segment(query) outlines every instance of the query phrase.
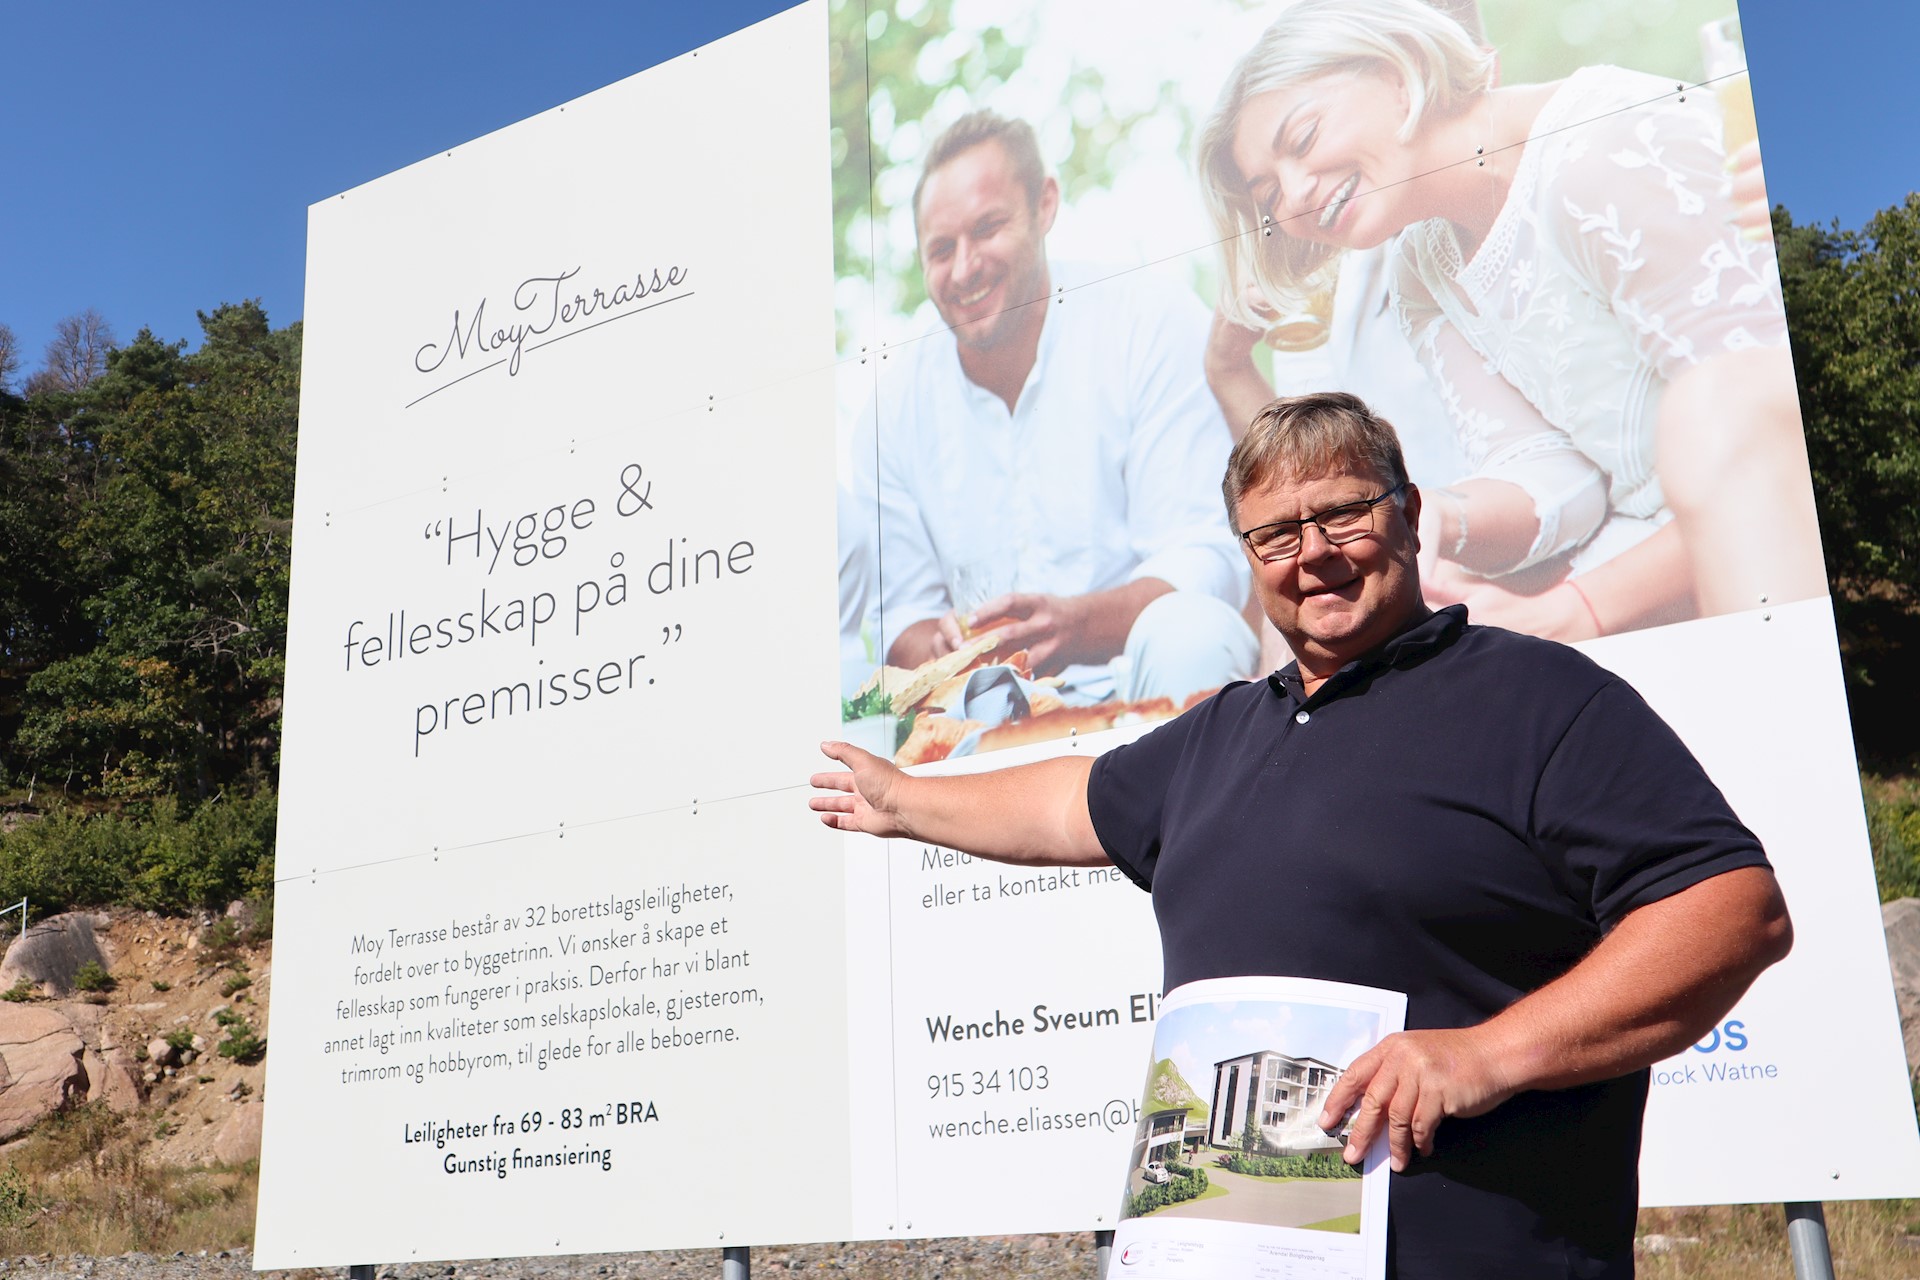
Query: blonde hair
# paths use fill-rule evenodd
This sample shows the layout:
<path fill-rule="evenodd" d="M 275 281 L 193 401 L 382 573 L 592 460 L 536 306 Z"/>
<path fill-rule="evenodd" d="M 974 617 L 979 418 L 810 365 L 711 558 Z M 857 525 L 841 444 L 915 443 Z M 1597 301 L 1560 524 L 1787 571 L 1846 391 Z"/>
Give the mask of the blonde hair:
<path fill-rule="evenodd" d="M 1267 323 L 1245 300 L 1246 286 L 1252 283 L 1276 302 L 1299 297 L 1339 251 L 1290 236 L 1282 224 L 1266 224 L 1231 153 L 1241 110 L 1251 98 L 1336 72 L 1381 72 L 1397 77 L 1405 87 L 1409 109 L 1396 138 L 1410 141 L 1428 112 L 1449 115 L 1489 88 L 1495 59 L 1457 21 L 1421 0 L 1294 0 L 1236 64 L 1198 138 L 1196 160 L 1202 192 L 1220 238 L 1224 260 L 1222 312 L 1234 321 L 1257 329 Z"/>

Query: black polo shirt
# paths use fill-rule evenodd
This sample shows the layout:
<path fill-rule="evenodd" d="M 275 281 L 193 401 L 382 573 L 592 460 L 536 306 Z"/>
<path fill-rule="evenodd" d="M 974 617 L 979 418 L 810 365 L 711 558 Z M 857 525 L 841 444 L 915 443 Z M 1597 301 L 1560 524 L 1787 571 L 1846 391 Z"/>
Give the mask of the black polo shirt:
<path fill-rule="evenodd" d="M 1406 992 L 1409 1029 L 1476 1025 L 1566 971 L 1629 911 L 1732 868 L 1767 865 L 1761 848 L 1675 734 L 1626 683 L 1566 646 L 1468 623 L 1462 605 L 1434 614 L 1305 695 L 1295 666 L 1259 682 L 1235 684 L 1168 724 L 1096 760 L 1087 791 L 1093 823 L 1110 858 L 1154 897 L 1168 989 L 1202 978 L 1270 974 L 1349 982 Z M 1522 1093 L 1485 1117 L 1443 1121 L 1432 1157 L 1417 1157 L 1390 1190 L 1390 1274 L 1402 1277 L 1630 1276 L 1638 1151 L 1648 1072 L 1564 1091 Z"/>

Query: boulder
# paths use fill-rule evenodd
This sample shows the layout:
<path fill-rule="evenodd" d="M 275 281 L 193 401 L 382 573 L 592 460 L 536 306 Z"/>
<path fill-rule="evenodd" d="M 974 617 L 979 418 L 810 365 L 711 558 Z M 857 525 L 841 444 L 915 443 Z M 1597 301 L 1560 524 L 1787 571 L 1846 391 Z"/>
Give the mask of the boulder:
<path fill-rule="evenodd" d="M 67 1018 L 56 1010 L 11 1004 L 0 1005 L 0 1142 L 12 1138 L 51 1114 L 86 1098 L 90 1081 L 83 1063 L 85 1045 Z"/>
<path fill-rule="evenodd" d="M 260 916 L 259 908 L 255 903 L 245 900 L 235 900 L 228 905 L 224 914 L 244 933 L 253 931 L 258 925 Z"/>
<path fill-rule="evenodd" d="M 1883 904 L 1882 913 L 1893 983 L 1910 1072 L 1920 1065 L 1920 898 L 1906 898 Z"/>
<path fill-rule="evenodd" d="M 74 975 L 89 962 L 107 967 L 107 960 L 95 936 L 95 917 L 82 913 L 68 913 L 48 918 L 30 927 L 8 947 L 0 967 L 0 989 L 10 988 L 22 979 L 47 989 L 57 996 L 72 995 Z"/>
<path fill-rule="evenodd" d="M 258 1158 L 261 1154 L 263 1109 L 258 1103 L 242 1102 L 235 1104 L 226 1120 L 220 1124 L 211 1142 L 210 1153 L 215 1161 L 226 1164 L 235 1164 Z"/>
<path fill-rule="evenodd" d="M 82 1058 L 89 1082 L 87 1101 L 104 1100 L 110 1109 L 119 1114 L 127 1114 L 137 1111 L 144 1099 L 144 1090 L 135 1071 L 134 1065 L 124 1052 L 117 1048 L 94 1049 L 89 1047 Z"/>
<path fill-rule="evenodd" d="M 158 1067 L 173 1065 L 177 1058 L 177 1052 L 167 1040 L 157 1037 L 148 1042 L 147 1049 L 148 1060 Z"/>

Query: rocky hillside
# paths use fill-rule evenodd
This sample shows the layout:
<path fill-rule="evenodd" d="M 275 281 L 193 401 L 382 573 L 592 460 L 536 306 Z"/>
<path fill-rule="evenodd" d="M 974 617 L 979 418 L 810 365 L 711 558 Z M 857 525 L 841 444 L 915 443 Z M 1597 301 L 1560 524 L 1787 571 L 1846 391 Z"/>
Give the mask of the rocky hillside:
<path fill-rule="evenodd" d="M 0 1141 L 9 1142 L 54 1111 L 93 1100 L 152 1125 L 154 1159 L 174 1165 L 237 1164 L 259 1156 L 268 992 L 271 974 L 270 944 L 249 942 L 250 923 L 238 909 L 221 918 L 179 919 L 128 911 L 63 915 L 36 923 L 8 947 L 0 973 Z"/>

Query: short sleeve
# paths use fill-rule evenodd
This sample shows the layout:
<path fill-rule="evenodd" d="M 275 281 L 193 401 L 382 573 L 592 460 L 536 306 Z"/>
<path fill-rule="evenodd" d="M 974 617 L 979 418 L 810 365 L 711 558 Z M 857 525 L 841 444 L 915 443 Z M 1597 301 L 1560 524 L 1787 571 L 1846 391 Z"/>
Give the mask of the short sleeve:
<path fill-rule="evenodd" d="M 1633 337 L 1639 355 L 1667 379 L 1715 353 L 1786 345 L 1786 322 L 1772 245 L 1743 239 L 1735 226 L 1719 119 L 1707 94 L 1694 94 L 1689 102 L 1668 102 L 1620 113 L 1570 136 L 1562 156 L 1548 224 L 1561 241 L 1561 252 L 1603 297 Z"/>
<path fill-rule="evenodd" d="M 1579 712 L 1549 757 L 1536 786 L 1531 827 L 1538 845 L 1588 907 L 1601 929 L 1610 929 L 1631 911 L 1729 870 L 1769 865 L 1758 839 L 1736 816 L 1717 787 L 1675 733 L 1624 680 L 1609 678 Z"/>
<path fill-rule="evenodd" d="M 1110 860 L 1142 889 L 1151 890 L 1161 846 L 1168 795 L 1189 738 L 1206 707 L 1202 706 L 1164 723 L 1137 740 L 1112 749 L 1095 760 L 1086 785 L 1088 809 L 1097 837 Z"/>

